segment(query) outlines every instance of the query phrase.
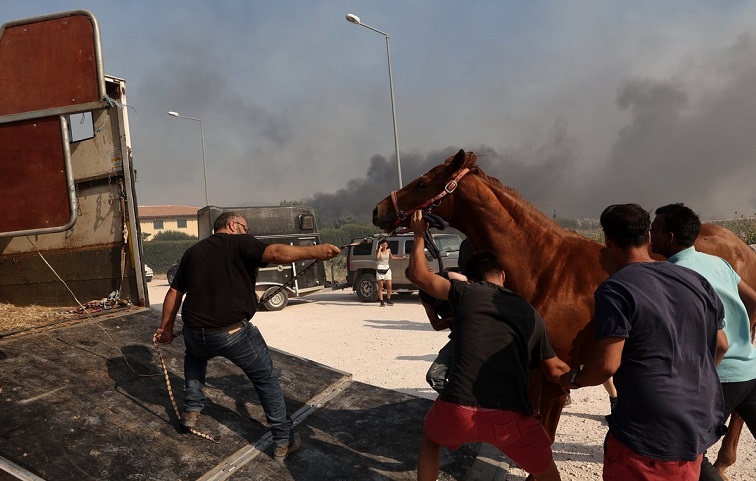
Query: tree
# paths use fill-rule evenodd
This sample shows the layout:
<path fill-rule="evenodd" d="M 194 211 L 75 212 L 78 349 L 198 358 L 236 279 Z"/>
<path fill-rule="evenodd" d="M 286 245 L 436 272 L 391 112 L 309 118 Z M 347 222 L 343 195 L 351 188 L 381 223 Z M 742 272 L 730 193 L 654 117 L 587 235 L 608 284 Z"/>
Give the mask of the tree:
<path fill-rule="evenodd" d="M 334 228 L 339 229 L 346 225 L 352 224 L 361 225 L 362 223 L 356 216 L 352 215 L 347 215 L 336 220 L 333 226 Z"/>

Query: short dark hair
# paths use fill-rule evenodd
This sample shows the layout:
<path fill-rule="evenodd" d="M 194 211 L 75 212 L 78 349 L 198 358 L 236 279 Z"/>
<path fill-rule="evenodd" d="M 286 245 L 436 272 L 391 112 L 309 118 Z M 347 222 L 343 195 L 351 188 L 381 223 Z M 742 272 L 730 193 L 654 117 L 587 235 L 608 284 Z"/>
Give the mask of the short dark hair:
<path fill-rule="evenodd" d="M 473 281 L 482 281 L 489 275 L 497 275 L 503 270 L 494 251 L 489 249 L 482 249 L 484 250 L 477 251 L 470 255 L 466 262 L 465 269 L 466 276 Z"/>
<path fill-rule="evenodd" d="M 222 229 L 228 225 L 230 221 L 236 218 L 244 218 L 243 215 L 236 212 L 231 211 L 229 212 L 225 212 L 220 215 L 215 221 L 213 227 L 215 232 Z"/>
<path fill-rule="evenodd" d="M 648 243 L 648 236 L 651 222 L 649 213 L 638 204 L 616 204 L 608 207 L 602 212 L 600 219 L 600 223 L 606 238 L 617 244 L 620 248 L 625 249 L 632 247 L 640 247 Z"/>
<path fill-rule="evenodd" d="M 701 229 L 701 224 L 699 216 L 693 210 L 681 203 L 675 203 L 656 208 L 655 215 L 664 217 L 664 232 L 672 232 L 678 244 L 683 247 L 689 247 L 693 245 Z"/>
<path fill-rule="evenodd" d="M 466 272 L 467 263 L 471 254 L 475 251 L 474 250 L 470 241 L 469 238 L 465 238 L 460 245 L 458 260 L 458 268 L 460 273 L 465 274 Z"/>

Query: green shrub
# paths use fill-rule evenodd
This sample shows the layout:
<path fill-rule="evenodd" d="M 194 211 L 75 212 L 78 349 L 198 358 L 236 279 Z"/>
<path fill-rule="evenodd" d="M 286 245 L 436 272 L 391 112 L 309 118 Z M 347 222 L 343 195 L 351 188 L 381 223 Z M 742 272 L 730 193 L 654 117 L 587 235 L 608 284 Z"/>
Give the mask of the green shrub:
<path fill-rule="evenodd" d="M 723 226 L 730 230 L 743 240 L 748 245 L 756 243 L 756 219 L 748 218 L 744 218 L 742 219 L 719 221 L 714 221 L 712 222 Z"/>
<path fill-rule="evenodd" d="M 357 224 L 346 224 L 336 228 L 324 228 L 320 230 L 320 237 L 321 243 L 329 243 L 337 246 L 342 247 L 350 243 L 353 239 L 361 237 L 367 237 L 382 232 L 377 227 L 369 225 Z"/>
<path fill-rule="evenodd" d="M 144 261 L 152 268 L 155 273 L 165 273 L 170 266 L 179 261 L 185 251 L 197 242 L 196 240 L 181 240 L 165 241 L 155 240 L 143 243 L 144 257 Z"/>
<path fill-rule="evenodd" d="M 179 241 L 194 240 L 195 242 L 199 239 L 195 236 L 191 236 L 183 232 L 168 230 L 170 231 L 166 231 L 160 232 L 154 235 L 150 241 L 152 242 L 157 241 Z"/>

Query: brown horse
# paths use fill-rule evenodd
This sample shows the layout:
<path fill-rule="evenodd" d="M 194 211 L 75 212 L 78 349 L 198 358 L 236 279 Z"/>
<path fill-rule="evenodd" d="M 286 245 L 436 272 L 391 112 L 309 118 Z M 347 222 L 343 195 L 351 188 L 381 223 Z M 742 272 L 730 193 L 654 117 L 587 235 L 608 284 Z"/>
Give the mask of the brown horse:
<path fill-rule="evenodd" d="M 373 212 L 373 224 L 387 231 L 406 224 L 414 211 L 430 209 L 466 235 L 475 249 L 493 248 L 507 274 L 507 286 L 528 300 L 545 319 L 553 347 L 560 358 L 575 368 L 586 362 L 594 346 L 592 322 L 594 289 L 614 270 L 606 261 L 603 244 L 562 228 L 527 202 L 515 191 L 483 173 L 476 164 L 476 155 L 460 150 L 457 154 L 379 202 Z M 696 243 L 696 249 L 726 258 L 748 284 L 756 285 L 756 254 L 732 232 L 715 224 L 704 224 Z M 566 396 L 556 383 L 547 381 L 534 370 L 531 385 L 531 398 L 535 406 L 539 406 L 544 425 L 553 440 Z M 736 436 L 725 440 L 717 466 L 722 471 L 735 460 Z M 739 426 L 731 426 L 731 432 L 740 432 Z"/>

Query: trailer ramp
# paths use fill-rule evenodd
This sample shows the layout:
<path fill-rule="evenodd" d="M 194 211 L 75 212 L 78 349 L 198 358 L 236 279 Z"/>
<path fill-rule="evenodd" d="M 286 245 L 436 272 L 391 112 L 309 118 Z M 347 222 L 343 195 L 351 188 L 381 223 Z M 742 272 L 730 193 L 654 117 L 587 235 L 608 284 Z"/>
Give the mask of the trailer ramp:
<path fill-rule="evenodd" d="M 271 348 L 289 411 L 303 440 L 303 447 L 282 465 L 272 460 L 272 441 L 254 389 L 238 368 L 220 358 L 209 362 L 206 393 L 208 400 L 197 428 L 220 440 L 217 444 L 184 431 L 175 416 L 151 339 L 161 319 L 158 312 L 133 307 L 125 313 L 105 314 L 88 322 L 0 340 L 0 481 L 22 479 L 54 481 L 107 480 L 410 480 L 416 477 L 416 457 L 424 416 L 431 404 L 430 400 L 353 381 L 350 374 Z M 442 450 L 440 480 L 475 480 L 477 444 L 454 452 Z M 183 341 L 181 337 L 162 349 L 179 408 L 183 398 Z"/>

